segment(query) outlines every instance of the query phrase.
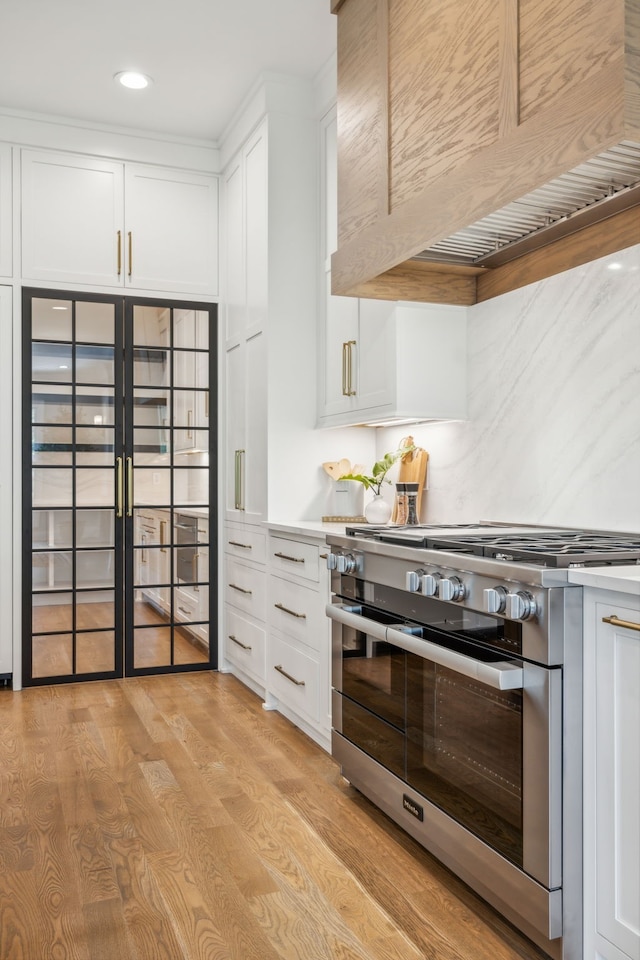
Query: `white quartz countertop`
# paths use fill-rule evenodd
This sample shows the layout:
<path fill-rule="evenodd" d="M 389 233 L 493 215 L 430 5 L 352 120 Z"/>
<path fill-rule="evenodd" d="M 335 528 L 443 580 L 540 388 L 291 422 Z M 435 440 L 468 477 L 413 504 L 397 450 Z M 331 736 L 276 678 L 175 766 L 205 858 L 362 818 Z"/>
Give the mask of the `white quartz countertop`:
<path fill-rule="evenodd" d="M 582 568 L 576 568 L 569 571 L 568 576 L 569 582 L 633 595 L 640 596 L 640 565 L 630 565 L 628 566 L 613 566 Z"/>
<path fill-rule="evenodd" d="M 324 523 L 320 520 L 315 521 L 298 521 L 286 522 L 265 521 L 264 525 L 273 533 L 279 532 L 309 536 L 322 537 L 331 534 L 343 535 L 347 525 L 346 523 Z"/>

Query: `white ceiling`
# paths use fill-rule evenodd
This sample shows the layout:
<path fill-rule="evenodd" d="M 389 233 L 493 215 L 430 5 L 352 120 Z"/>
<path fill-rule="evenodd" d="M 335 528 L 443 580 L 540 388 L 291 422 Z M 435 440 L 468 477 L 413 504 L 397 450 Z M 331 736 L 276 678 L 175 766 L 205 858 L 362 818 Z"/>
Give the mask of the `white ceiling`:
<path fill-rule="evenodd" d="M 261 73 L 267 71 L 309 79 L 314 77 L 335 50 L 336 19 L 330 12 L 330 0 L 0 0 L 0 107 L 126 127 L 201 140 L 217 141 L 233 114 Z M 153 86 L 142 92 L 126 90 L 112 80 L 114 74 L 123 70 L 138 70 L 154 78 Z"/>

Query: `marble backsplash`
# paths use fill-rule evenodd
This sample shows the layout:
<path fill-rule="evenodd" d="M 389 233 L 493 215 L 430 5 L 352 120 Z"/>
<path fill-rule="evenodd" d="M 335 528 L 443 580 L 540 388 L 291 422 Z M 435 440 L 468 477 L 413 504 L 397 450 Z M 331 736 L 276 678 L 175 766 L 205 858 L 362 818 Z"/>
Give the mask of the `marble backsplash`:
<path fill-rule="evenodd" d="M 469 416 L 467 421 L 433 423 L 377 430 L 377 455 L 395 448 L 399 439 L 411 432 L 417 443 L 429 451 L 429 484 L 421 519 L 425 522 L 466 522 L 481 519 L 555 524 L 640 532 L 640 245 L 469 308 L 468 347 Z"/>

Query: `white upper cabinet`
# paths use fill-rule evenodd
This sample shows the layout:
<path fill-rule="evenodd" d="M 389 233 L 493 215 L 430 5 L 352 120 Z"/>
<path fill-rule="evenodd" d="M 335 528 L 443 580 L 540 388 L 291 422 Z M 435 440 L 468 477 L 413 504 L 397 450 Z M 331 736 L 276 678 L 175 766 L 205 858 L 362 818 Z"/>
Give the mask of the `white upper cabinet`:
<path fill-rule="evenodd" d="M 122 163 L 64 154 L 22 151 L 22 276 L 27 279 L 100 285 L 122 285 L 124 276 L 124 167 Z"/>
<path fill-rule="evenodd" d="M 12 277 L 12 211 L 11 146 L 4 144 L 0 144 L 0 277 Z"/>
<path fill-rule="evenodd" d="M 137 288 L 206 295 L 218 293 L 218 183 L 215 177 L 155 167 L 130 164 L 125 167 L 126 284 Z"/>
<path fill-rule="evenodd" d="M 218 288 L 218 203 L 216 178 L 187 172 L 53 152 L 22 151 L 22 276 L 26 279 L 155 290 L 187 294 L 215 295 Z"/>
<path fill-rule="evenodd" d="M 330 258 L 337 246 L 337 213 L 336 124 L 335 111 L 330 111 L 321 123 L 322 167 L 321 190 L 321 243 L 324 277 L 323 305 L 321 309 L 320 364 L 318 405 L 318 427 L 384 423 L 407 420 L 459 419 L 466 418 L 466 308 L 333 296 L 331 292 Z"/>
<path fill-rule="evenodd" d="M 225 176 L 225 206 L 224 229 L 226 264 L 225 278 L 226 332 L 227 343 L 265 328 L 268 310 L 268 255 L 267 250 L 268 230 L 267 217 L 268 195 L 267 172 L 268 168 L 266 124 L 262 123 L 227 168 Z"/>

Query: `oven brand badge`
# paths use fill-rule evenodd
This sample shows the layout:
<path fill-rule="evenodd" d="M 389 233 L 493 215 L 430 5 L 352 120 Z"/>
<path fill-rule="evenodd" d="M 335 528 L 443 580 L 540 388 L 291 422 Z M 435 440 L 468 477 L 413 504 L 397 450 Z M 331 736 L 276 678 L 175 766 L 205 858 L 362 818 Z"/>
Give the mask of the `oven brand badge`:
<path fill-rule="evenodd" d="M 403 807 L 419 821 L 423 821 L 424 817 L 423 807 L 418 804 L 407 795 L 403 793 Z"/>

